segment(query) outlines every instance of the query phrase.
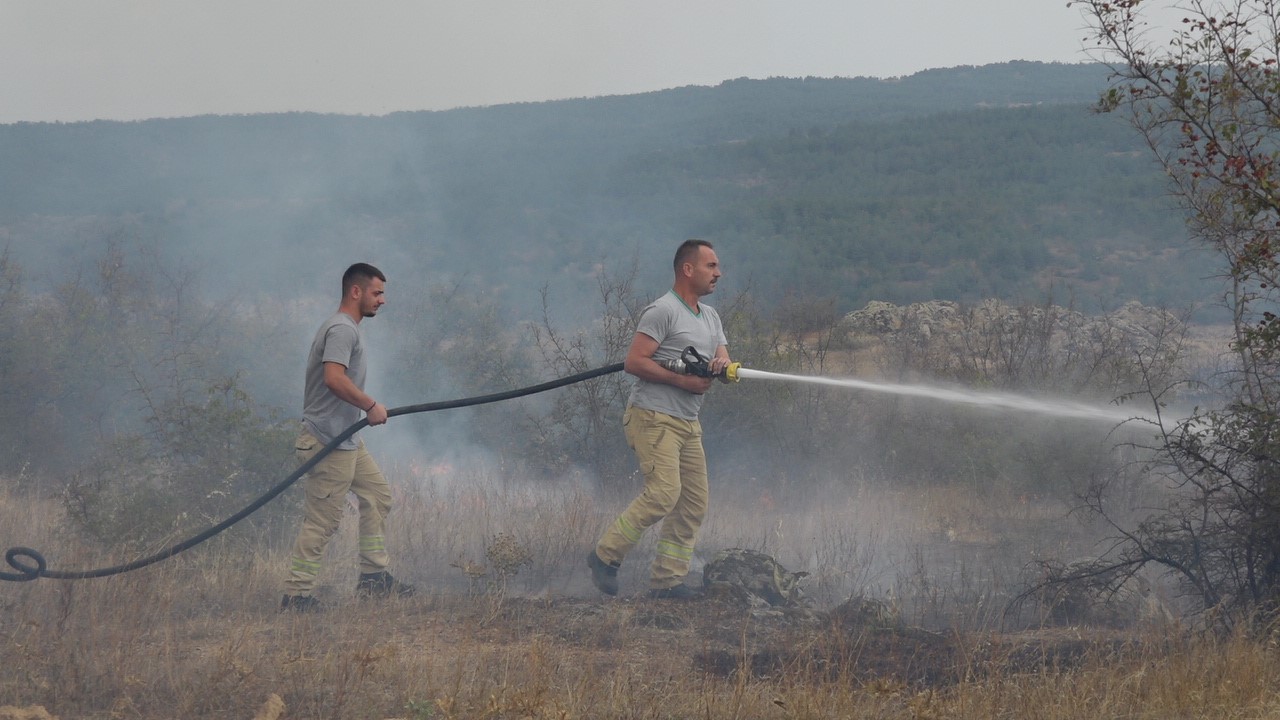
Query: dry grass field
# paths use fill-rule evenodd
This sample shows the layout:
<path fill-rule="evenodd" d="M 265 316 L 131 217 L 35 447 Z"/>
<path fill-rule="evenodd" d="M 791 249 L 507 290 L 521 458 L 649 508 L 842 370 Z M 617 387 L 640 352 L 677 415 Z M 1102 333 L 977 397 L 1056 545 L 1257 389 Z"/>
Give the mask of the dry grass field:
<path fill-rule="evenodd" d="M 398 574 L 419 586 L 418 596 L 373 603 L 354 598 L 354 522 L 345 522 L 321 579 L 326 610 L 311 615 L 277 612 L 286 551 L 235 531 L 172 559 L 128 574 L 95 580 L 0 583 L 0 718 L 55 717 L 65 720 L 120 718 L 354 719 L 423 718 L 1029 718 L 1264 718 L 1280 716 L 1280 655 L 1269 640 L 1212 637 L 1173 626 L 1109 629 L 1012 622 L 1003 610 L 1019 566 L 1049 543 L 1064 543 L 1051 511 L 1016 498 L 979 504 L 940 490 L 897 496 L 860 490 L 789 509 L 770 497 L 721 491 L 701 543 L 707 548 L 748 547 L 772 554 L 791 569 L 811 572 L 809 607 L 750 609 L 710 600 L 679 604 L 644 597 L 644 571 L 653 547 L 642 543 L 622 574 L 623 596 L 604 599 L 589 584 L 581 557 L 621 502 L 578 489 L 486 488 L 483 473 L 424 479 L 394 467 L 387 473 L 400 490 L 390 538 Z M 57 504 L 0 492 L 0 545 L 38 547 L 56 569 L 77 570 L 131 559 L 77 543 Z M 849 611 L 849 597 L 873 597 L 898 613 L 891 624 Z M 501 540 L 525 550 L 516 562 L 489 551 Z"/>

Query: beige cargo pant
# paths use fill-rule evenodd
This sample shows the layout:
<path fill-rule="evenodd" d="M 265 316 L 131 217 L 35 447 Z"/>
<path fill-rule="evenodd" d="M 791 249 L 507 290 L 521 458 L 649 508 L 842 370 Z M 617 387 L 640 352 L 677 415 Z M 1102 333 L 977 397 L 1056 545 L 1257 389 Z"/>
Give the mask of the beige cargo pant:
<path fill-rule="evenodd" d="M 596 554 L 607 563 L 620 564 L 626 555 L 639 541 L 646 529 L 663 520 L 650 577 L 650 589 L 665 589 L 680 584 L 688 573 L 698 531 L 706 514 L 709 498 L 708 476 L 700 423 L 641 408 L 628 407 L 623 416 L 624 431 L 628 444 L 635 451 L 644 479 L 643 490 L 606 531 L 597 544 Z"/>
<path fill-rule="evenodd" d="M 390 565 L 385 543 L 385 524 L 391 505 L 390 488 L 378 465 L 367 451 L 362 440 L 358 440 L 358 448 L 354 450 L 335 450 L 320 461 L 304 478 L 305 500 L 303 521 L 294 548 L 284 588 L 288 595 L 310 595 L 314 589 L 326 546 L 339 527 L 347 501 L 348 490 L 356 495 L 359 512 L 359 564 L 361 573 L 372 573 L 384 570 Z M 304 429 L 297 439 L 294 452 L 300 464 L 308 461 L 326 445 Z"/>

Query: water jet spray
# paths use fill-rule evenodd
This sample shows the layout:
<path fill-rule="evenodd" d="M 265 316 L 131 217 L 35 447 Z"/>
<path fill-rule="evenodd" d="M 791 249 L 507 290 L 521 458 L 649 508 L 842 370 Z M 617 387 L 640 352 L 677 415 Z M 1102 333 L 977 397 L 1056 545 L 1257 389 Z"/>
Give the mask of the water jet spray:
<path fill-rule="evenodd" d="M 1067 418 L 1100 420 L 1118 423 L 1136 419 L 1154 420 L 1148 416 L 1127 411 L 1118 407 L 1107 407 L 1067 400 L 1040 398 L 1004 392 L 985 392 L 936 386 L 814 376 L 800 376 L 742 368 L 734 370 L 735 378 L 778 380 L 839 387 L 931 399 L 987 407 L 1029 412 Z"/>
<path fill-rule="evenodd" d="M 1067 418 L 1107 421 L 1121 423 L 1134 419 L 1152 421 L 1156 420 L 1144 414 L 1128 412 L 1118 407 L 1107 407 L 1060 399 L 1037 398 L 1008 392 L 987 392 L 927 385 L 787 374 L 743 368 L 740 363 L 732 363 L 719 373 L 710 372 L 710 359 L 702 355 L 693 347 L 687 347 L 679 359 L 662 362 L 663 366 L 675 372 L 717 378 L 727 382 L 738 382 L 742 379 L 758 379 L 804 383 L 931 399 L 977 406 L 1028 412 Z"/>

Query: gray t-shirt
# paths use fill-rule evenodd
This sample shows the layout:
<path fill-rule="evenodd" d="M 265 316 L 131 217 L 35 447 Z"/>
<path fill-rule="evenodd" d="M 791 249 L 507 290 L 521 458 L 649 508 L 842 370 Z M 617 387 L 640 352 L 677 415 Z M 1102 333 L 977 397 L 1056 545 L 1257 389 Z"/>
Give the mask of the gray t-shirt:
<path fill-rule="evenodd" d="M 674 291 L 670 291 L 643 309 L 636 331 L 642 333 L 660 343 L 652 358 L 660 362 L 679 358 L 685 349 L 691 345 L 704 357 L 712 358 L 719 346 L 727 344 L 721 321 L 715 309 L 704 303 L 699 303 L 699 312 L 695 313 Z M 637 379 L 629 398 L 630 405 L 696 421 L 704 395 L 691 393 L 671 385 Z"/>
<path fill-rule="evenodd" d="M 367 367 L 359 328 L 354 319 L 339 311 L 320 327 L 313 340 L 306 366 L 303 418 L 306 428 L 326 444 L 362 418 L 362 411 L 334 395 L 324 383 L 324 362 L 333 362 L 344 366 L 346 375 L 363 391 Z M 352 450 L 358 447 L 355 435 L 339 445 L 337 449 Z"/>

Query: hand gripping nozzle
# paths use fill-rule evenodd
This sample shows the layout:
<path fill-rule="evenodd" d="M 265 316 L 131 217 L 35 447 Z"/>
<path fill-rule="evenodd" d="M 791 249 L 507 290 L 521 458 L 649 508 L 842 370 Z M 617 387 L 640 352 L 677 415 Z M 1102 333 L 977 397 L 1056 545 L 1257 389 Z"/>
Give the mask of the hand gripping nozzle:
<path fill-rule="evenodd" d="M 731 363 L 721 372 L 713 373 L 710 368 L 710 358 L 701 355 L 692 345 L 685 348 L 679 358 L 662 361 L 658 361 L 660 365 L 676 373 L 694 375 L 699 377 L 718 378 L 725 382 L 737 382 L 739 378 L 737 372 L 741 365 L 740 363 Z"/>

